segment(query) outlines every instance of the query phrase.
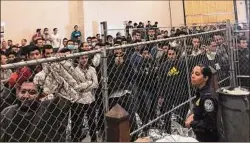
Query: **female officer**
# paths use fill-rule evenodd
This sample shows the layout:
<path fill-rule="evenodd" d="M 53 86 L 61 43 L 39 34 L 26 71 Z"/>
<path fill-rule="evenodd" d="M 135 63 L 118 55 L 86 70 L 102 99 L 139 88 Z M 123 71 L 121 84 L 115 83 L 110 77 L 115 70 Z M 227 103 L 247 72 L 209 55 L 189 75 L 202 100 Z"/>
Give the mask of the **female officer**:
<path fill-rule="evenodd" d="M 199 65 L 194 67 L 192 72 L 191 81 L 193 86 L 197 87 L 198 91 L 195 99 L 194 102 L 193 114 L 190 115 L 187 119 L 185 123 L 187 127 L 192 127 L 193 130 L 196 135 L 198 141 L 203 142 L 214 142 L 219 140 L 217 129 L 217 119 L 218 101 L 215 96 L 215 94 L 211 91 L 213 91 L 210 83 L 212 77 L 212 73 L 210 68 L 206 66 L 202 65 Z"/>

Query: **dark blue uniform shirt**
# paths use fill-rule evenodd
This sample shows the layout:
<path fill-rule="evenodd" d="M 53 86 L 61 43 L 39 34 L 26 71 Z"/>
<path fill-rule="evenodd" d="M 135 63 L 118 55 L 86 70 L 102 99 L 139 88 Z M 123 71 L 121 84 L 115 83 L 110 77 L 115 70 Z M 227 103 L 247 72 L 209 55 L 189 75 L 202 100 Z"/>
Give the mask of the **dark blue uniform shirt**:
<path fill-rule="evenodd" d="M 212 91 L 209 83 L 208 85 L 207 85 L 200 89 L 198 89 L 197 95 L 194 101 L 194 106 L 193 111 L 194 115 L 194 119 L 191 123 L 191 126 L 197 137 L 197 140 L 200 141 L 218 141 L 217 124 L 217 117 L 218 105 L 218 101 L 215 95 Z"/>

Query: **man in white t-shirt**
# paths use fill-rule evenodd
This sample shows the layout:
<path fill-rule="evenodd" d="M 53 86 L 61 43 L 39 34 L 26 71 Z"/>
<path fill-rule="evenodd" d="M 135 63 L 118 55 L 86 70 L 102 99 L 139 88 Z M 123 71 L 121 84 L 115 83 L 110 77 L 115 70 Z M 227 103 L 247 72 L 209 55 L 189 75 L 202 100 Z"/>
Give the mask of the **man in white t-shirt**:
<path fill-rule="evenodd" d="M 54 27 L 53 32 L 51 35 L 52 40 L 52 44 L 54 52 L 57 52 L 60 47 L 61 43 L 61 39 L 59 33 L 58 35 L 58 30 L 59 29 L 55 28 Z"/>

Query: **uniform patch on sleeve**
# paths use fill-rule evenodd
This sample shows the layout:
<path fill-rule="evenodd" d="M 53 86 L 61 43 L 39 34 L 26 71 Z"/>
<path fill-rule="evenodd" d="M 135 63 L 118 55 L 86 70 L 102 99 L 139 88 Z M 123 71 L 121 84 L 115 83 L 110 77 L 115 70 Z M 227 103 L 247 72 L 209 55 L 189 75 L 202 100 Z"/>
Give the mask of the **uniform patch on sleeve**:
<path fill-rule="evenodd" d="M 214 102 L 210 99 L 206 99 L 204 102 L 204 107 L 207 112 L 212 112 L 214 109 Z"/>

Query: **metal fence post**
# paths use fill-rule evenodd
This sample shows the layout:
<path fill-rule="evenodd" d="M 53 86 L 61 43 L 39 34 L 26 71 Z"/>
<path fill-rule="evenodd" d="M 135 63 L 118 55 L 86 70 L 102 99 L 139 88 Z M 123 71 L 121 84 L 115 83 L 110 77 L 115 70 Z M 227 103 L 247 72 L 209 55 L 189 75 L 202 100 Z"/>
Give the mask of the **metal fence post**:
<path fill-rule="evenodd" d="M 105 45 L 102 49 L 102 68 L 101 72 L 102 78 L 102 90 L 103 102 L 103 106 L 104 110 L 103 110 L 105 114 L 108 113 L 109 109 L 108 96 L 108 85 L 107 81 L 108 83 L 107 66 L 107 50 Z M 104 21 L 102 22 L 101 23 L 101 33 L 104 35 L 103 38 L 102 42 L 105 43 L 106 43 L 107 37 L 107 23 L 108 22 Z M 106 115 L 104 118 L 104 141 L 107 141 L 107 126 Z"/>
<path fill-rule="evenodd" d="M 193 98 L 192 97 L 191 92 L 191 87 L 189 86 L 191 86 L 190 82 L 190 78 L 189 67 L 188 63 L 187 48 L 187 40 L 186 42 L 187 38 L 185 36 L 184 41 L 184 45 L 185 51 L 184 49 L 185 55 L 185 60 L 186 68 L 186 72 L 188 84 L 188 89 L 189 99 Z M 189 101 L 190 107 L 191 110 L 193 108 L 192 105 L 193 107 L 192 100 Z"/>
<path fill-rule="evenodd" d="M 103 37 L 102 42 L 105 43 L 106 43 L 107 39 L 107 22 L 105 21 L 100 23 L 101 25 L 101 35 L 103 35 Z"/>
<path fill-rule="evenodd" d="M 104 46 L 102 50 L 102 71 L 101 69 L 102 73 L 101 72 L 102 76 L 102 90 L 104 111 L 105 115 L 109 110 L 108 95 L 108 82 L 107 67 L 107 53 L 106 46 Z M 104 132 L 105 137 L 104 139 L 106 142 L 107 138 L 107 133 L 106 116 L 104 119 L 104 129 L 105 127 Z"/>
<path fill-rule="evenodd" d="M 229 51 L 230 51 L 229 55 L 230 73 L 230 86 L 235 87 L 236 85 L 235 73 L 234 60 L 234 48 L 232 44 L 232 28 L 230 22 L 230 20 L 227 20 L 227 39 Z"/>
<path fill-rule="evenodd" d="M 233 37 L 232 35 L 233 39 L 233 47 L 237 48 L 235 50 L 237 51 L 234 51 L 234 58 L 235 56 L 234 61 L 235 71 L 235 75 L 236 83 L 235 83 L 237 87 L 239 84 L 239 80 L 237 76 L 237 75 L 241 74 L 239 72 L 239 59 L 238 55 L 239 57 L 237 43 L 238 39 L 237 35 L 234 30 L 232 31 Z"/>

